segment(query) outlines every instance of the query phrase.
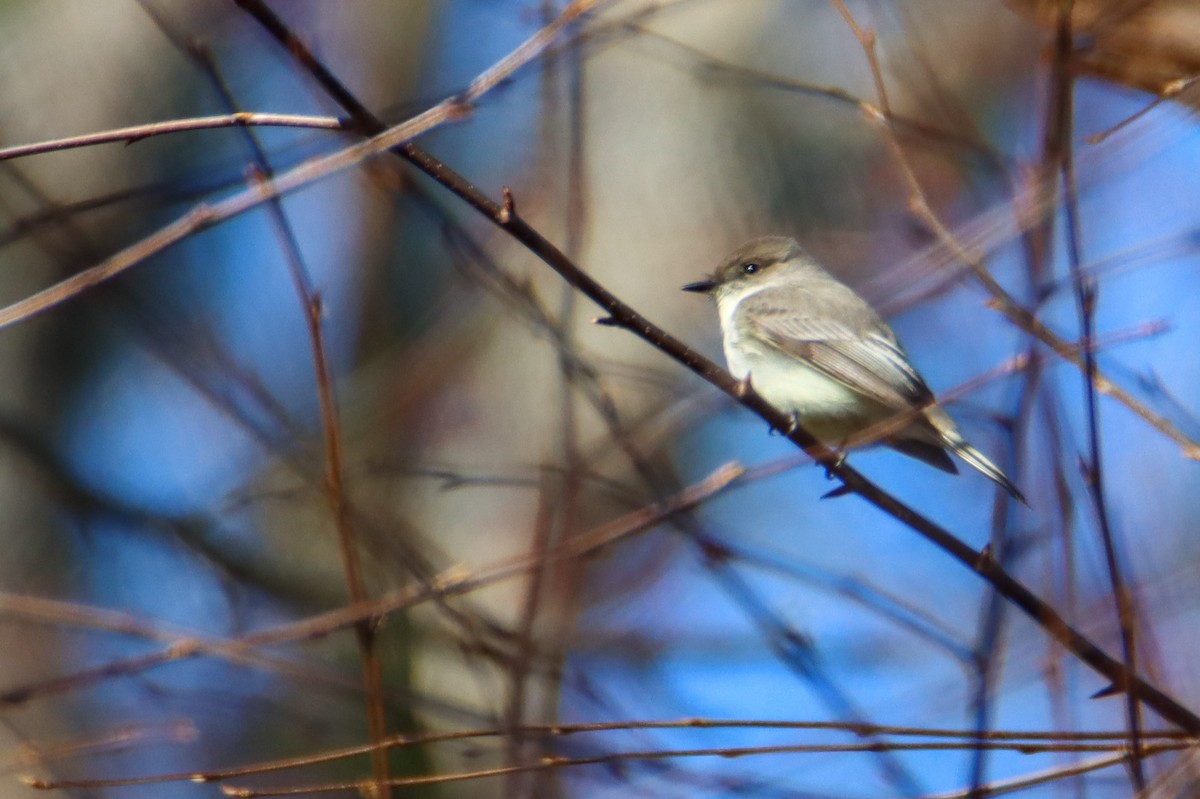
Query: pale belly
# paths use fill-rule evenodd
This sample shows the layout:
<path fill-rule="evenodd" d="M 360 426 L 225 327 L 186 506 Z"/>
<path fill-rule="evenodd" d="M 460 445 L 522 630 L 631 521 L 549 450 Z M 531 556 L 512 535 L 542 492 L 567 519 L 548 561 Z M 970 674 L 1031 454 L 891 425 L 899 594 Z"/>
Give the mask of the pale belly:
<path fill-rule="evenodd" d="M 804 428 L 827 444 L 838 446 L 853 434 L 886 417 L 887 413 L 846 386 L 798 360 L 792 359 L 765 348 L 734 346 L 726 339 L 725 354 L 728 368 L 735 378 L 742 379 L 749 375 L 755 391 L 778 409 L 796 415 Z"/>

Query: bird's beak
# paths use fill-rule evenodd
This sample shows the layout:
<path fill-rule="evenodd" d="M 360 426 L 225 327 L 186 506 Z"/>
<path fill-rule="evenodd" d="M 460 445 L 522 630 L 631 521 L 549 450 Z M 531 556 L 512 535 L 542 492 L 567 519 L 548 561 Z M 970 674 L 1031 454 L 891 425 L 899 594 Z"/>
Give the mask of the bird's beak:
<path fill-rule="evenodd" d="M 716 283 L 710 279 L 690 283 L 682 287 L 682 290 L 691 292 L 702 293 L 710 293 L 716 287 Z"/>

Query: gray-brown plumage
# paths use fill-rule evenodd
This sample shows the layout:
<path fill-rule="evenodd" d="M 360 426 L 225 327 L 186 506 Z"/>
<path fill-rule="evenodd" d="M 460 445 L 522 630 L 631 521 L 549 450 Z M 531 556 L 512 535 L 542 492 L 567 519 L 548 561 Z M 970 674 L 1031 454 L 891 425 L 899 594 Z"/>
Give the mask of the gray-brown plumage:
<path fill-rule="evenodd" d="M 850 447 L 878 441 L 942 470 L 958 473 L 947 449 L 1025 502 L 1019 490 L 994 464 L 966 442 L 908 358 L 892 330 L 859 295 L 821 268 L 792 238 L 768 237 L 751 241 L 727 256 L 710 279 L 685 286 L 685 290 L 707 293 L 715 299 L 721 319 L 727 364 L 736 378 L 750 378 L 755 390 L 776 407 L 796 416 L 801 425 L 831 447 Z"/>

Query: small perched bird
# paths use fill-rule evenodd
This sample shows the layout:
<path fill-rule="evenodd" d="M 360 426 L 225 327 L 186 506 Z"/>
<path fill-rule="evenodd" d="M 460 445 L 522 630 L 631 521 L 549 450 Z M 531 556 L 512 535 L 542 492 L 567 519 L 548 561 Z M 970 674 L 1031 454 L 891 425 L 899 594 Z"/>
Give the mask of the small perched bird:
<path fill-rule="evenodd" d="M 1024 503 L 1024 496 L 999 468 L 966 442 L 911 363 L 892 330 L 858 294 L 828 273 L 790 237 L 766 237 L 752 240 L 726 257 L 711 278 L 684 286 L 683 290 L 708 294 L 716 301 L 723 333 L 724 354 L 731 374 L 750 383 L 767 402 L 788 413 L 806 430 L 830 447 L 842 448 L 877 441 L 946 472 L 958 473 L 947 449 L 1004 488 L 1011 496 Z"/>

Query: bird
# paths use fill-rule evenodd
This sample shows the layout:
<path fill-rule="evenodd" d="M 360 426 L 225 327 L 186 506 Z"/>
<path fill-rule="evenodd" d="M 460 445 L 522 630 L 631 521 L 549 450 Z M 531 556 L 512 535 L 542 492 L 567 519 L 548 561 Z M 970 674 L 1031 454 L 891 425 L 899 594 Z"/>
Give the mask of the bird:
<path fill-rule="evenodd" d="M 685 291 L 703 293 L 715 300 L 723 336 L 723 348 L 729 371 L 824 444 L 839 450 L 878 442 L 945 472 L 959 473 L 948 453 L 952 453 L 996 483 L 1022 504 L 1028 504 L 1020 490 L 996 465 L 966 441 L 911 362 L 893 330 L 859 294 L 825 270 L 794 238 L 768 235 L 747 242 L 726 256 L 709 278 L 682 286 Z"/>

